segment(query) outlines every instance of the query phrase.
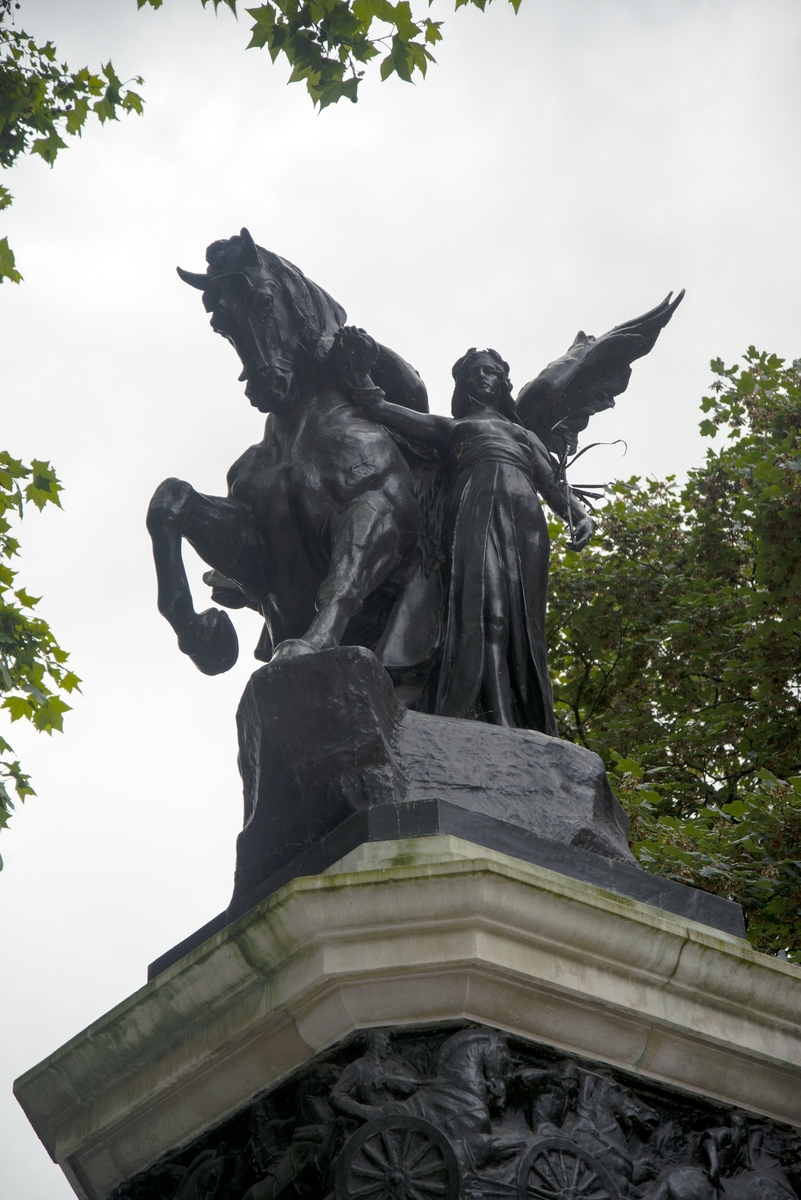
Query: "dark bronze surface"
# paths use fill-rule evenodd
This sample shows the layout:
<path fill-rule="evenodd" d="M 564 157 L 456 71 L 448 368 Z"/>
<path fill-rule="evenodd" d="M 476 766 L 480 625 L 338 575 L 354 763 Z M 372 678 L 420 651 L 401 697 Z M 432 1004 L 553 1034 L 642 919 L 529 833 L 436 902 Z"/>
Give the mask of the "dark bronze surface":
<path fill-rule="evenodd" d="M 469 350 L 453 366 L 452 417 L 431 414 L 424 383 L 408 362 L 347 322 L 343 308 L 292 264 L 261 248 L 246 231 L 208 247 L 206 273 L 178 272 L 200 292 L 213 329 L 231 342 L 241 361 L 246 397 L 267 418 L 263 439 L 230 467 L 226 497 L 203 496 L 182 480 L 168 479 L 156 490 L 148 514 L 158 580 L 158 603 L 185 653 L 208 675 L 230 669 L 239 652 L 234 627 L 221 607 L 196 613 L 182 560 L 184 538 L 212 569 L 204 576 L 214 601 L 228 608 L 251 607 L 265 619 L 255 656 L 269 665 L 254 674 L 238 712 L 246 822 L 238 842 L 234 908 L 284 882 L 292 865 L 315 870 L 342 831 L 370 810 L 432 802 L 458 813 L 461 836 L 541 862 L 532 840 L 573 848 L 571 875 L 595 881 L 619 863 L 622 893 L 642 895 L 629 877 L 636 870 L 627 843 L 627 822 L 595 755 L 557 741 L 545 635 L 550 546 L 541 498 L 567 523 L 571 546 L 581 549 L 593 535 L 593 520 L 565 476 L 569 458 L 592 414 L 612 405 L 628 384 L 632 362 L 650 351 L 682 295 L 596 339 L 580 333 L 566 355 L 552 363 L 514 399 L 508 365 L 495 350 Z M 711 924 L 743 928 L 738 916 L 717 906 Z M 504 744 L 476 732 L 476 722 L 504 727 Z M 688 915 L 696 909 L 675 892 L 664 906 Z M 326 658 L 353 647 L 351 661 Z M 520 830 L 520 846 L 509 845 L 508 830 Z"/>
<path fill-rule="evenodd" d="M 168 479 L 156 491 L 147 516 L 157 568 L 159 609 L 177 632 L 180 647 L 208 675 L 228 670 L 238 656 L 237 638 L 228 616 L 218 607 L 196 613 L 181 559 L 181 540 L 187 539 L 212 569 L 206 576 L 214 600 L 230 608 L 250 606 L 265 618 L 256 654 L 261 660 L 289 659 L 348 643 L 375 651 L 405 702 L 421 711 L 556 734 L 545 641 L 549 543 L 540 497 L 569 525 L 571 544 L 580 549 L 594 532 L 591 517 L 565 480 L 566 462 L 593 413 L 610 406 L 627 385 L 633 361 L 650 351 L 682 295 L 595 340 L 581 332 L 565 356 L 553 363 L 513 399 L 508 366 L 495 350 L 470 350 L 454 366 L 453 418 L 430 414 L 425 386 L 411 366 L 362 330 L 347 326 L 343 308 L 290 263 L 260 248 L 246 231 L 208 247 L 206 273 L 178 272 L 186 282 L 200 290 L 214 330 L 231 341 L 241 360 L 246 396 L 267 418 L 263 440 L 245 452 L 229 471 L 227 497 L 202 496 L 184 481 Z"/>
<path fill-rule="evenodd" d="M 112 1200 L 402 1200 L 797 1200 L 801 1193 L 801 1138 L 789 1128 L 690 1096 L 478 1026 L 421 1031 L 377 1030 L 349 1039 L 223 1125 L 116 1189 Z"/>

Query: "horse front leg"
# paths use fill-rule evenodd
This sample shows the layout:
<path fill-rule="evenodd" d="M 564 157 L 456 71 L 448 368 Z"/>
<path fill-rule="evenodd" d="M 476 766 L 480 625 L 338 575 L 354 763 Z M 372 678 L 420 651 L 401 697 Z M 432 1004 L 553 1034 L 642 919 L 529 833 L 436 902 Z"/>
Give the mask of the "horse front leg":
<path fill-rule="evenodd" d="M 397 506 L 382 492 L 376 491 L 365 494 L 343 511 L 335 523 L 329 573 L 319 587 L 316 599 L 317 614 L 303 637 L 282 642 L 272 658 L 286 658 L 339 646 L 350 621 L 360 610 L 367 596 L 382 583 L 398 563 L 401 546 L 401 531 L 398 520 Z"/>
<path fill-rule="evenodd" d="M 214 606 L 200 613 L 195 611 L 182 557 L 181 542 L 183 536 L 191 537 L 192 542 L 202 541 L 202 517 L 198 522 L 197 501 L 204 501 L 207 506 L 212 503 L 209 497 L 201 497 L 187 482 L 169 478 L 158 487 L 150 503 L 146 524 L 151 537 L 158 584 L 158 607 L 177 635 L 179 647 L 205 675 L 214 675 L 229 670 L 236 662 L 238 655 L 238 641 L 234 627 L 226 613 Z"/>

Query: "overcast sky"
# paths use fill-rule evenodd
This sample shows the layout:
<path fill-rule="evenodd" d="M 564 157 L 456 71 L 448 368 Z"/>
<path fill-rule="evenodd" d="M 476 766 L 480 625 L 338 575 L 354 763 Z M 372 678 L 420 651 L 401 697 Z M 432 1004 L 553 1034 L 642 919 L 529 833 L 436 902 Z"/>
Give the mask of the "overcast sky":
<path fill-rule="evenodd" d="M 450 364 L 472 344 L 502 350 L 519 386 L 566 349 L 579 327 L 597 335 L 685 286 L 688 297 L 615 410 L 597 419 L 590 433 L 630 444 L 584 460 L 588 478 L 684 472 L 705 453 L 696 429 L 711 356 L 733 361 L 752 343 L 790 358 L 801 354 L 799 321 L 801 10 L 797 0 L 524 0 L 518 18 L 500 0 L 486 12 L 433 8 L 446 22 L 437 68 L 419 85 L 365 83 L 361 101 L 316 114 L 301 86 L 285 87 L 287 67 L 245 47 L 249 20 L 201 10 L 199 0 L 165 0 L 162 10 L 137 12 L 135 0 L 24 0 L 17 22 L 40 38 L 51 38 L 74 67 L 113 59 L 120 76 L 144 75 L 145 115 L 87 131 L 49 170 L 37 160 L 5 174 L 17 200 L 0 221 L 15 250 L 25 284 L 0 286 L 2 445 L 18 456 L 51 458 L 65 484 L 64 510 L 24 519 L 22 577 L 86 681 L 62 736 L 36 738 L 15 725 L 12 738 L 39 791 L 2 836 L 2 1013 L 0 1152 L 3 1196 L 55 1200 L 73 1195 L 10 1096 L 10 1081 L 144 983 L 147 963 L 227 906 L 241 809 L 233 716 L 260 629 L 255 614 L 235 614 L 243 650 L 234 672 L 211 680 L 197 673 L 158 614 L 143 513 L 155 485 L 167 475 L 181 476 L 205 492 L 222 493 L 227 466 L 260 434 L 262 420 L 243 397 L 233 350 L 210 332 L 198 295 L 177 280 L 174 266 L 204 270 L 204 246 L 247 225 L 258 242 L 295 262 L 347 308 L 348 315 L 416 364 L 441 412 L 450 400 Z M 195 558 L 196 595 L 205 600 Z"/>

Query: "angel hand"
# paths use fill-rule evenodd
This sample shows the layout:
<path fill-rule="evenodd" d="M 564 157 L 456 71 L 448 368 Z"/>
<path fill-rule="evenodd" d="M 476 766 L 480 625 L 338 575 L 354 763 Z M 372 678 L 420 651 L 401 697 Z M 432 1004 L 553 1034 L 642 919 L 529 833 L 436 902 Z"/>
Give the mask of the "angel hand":
<path fill-rule="evenodd" d="M 368 374 L 378 358 L 378 346 L 372 337 L 363 329 L 353 326 L 344 326 L 341 331 L 342 344 L 350 366 L 358 374 Z"/>
<path fill-rule="evenodd" d="M 589 515 L 585 515 L 574 523 L 572 531 L 573 535 L 572 539 L 568 544 L 568 548 L 573 551 L 579 551 L 585 547 L 591 538 L 595 531 L 596 527 L 595 523 Z"/>

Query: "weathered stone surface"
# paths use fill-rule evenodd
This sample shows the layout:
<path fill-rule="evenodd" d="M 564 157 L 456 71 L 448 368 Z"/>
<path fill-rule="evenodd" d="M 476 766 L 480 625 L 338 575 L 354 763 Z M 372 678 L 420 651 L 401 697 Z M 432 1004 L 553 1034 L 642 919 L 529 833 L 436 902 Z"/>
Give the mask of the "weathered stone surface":
<path fill-rule="evenodd" d="M 628 818 L 612 792 L 600 757 L 578 746 L 534 731 L 504 728 L 479 722 L 406 713 L 398 728 L 395 744 L 406 785 L 406 801 L 437 799 L 466 810 L 500 820 L 544 838 L 582 848 L 625 862 L 635 862 L 628 845 Z"/>
<path fill-rule="evenodd" d="M 498 820 L 547 840 L 561 842 L 628 863 L 634 861 L 627 844 L 628 820 L 612 793 L 600 758 L 580 747 L 534 732 L 408 712 L 397 700 L 388 676 L 371 652 L 358 647 L 343 647 L 287 661 L 277 661 L 256 672 L 247 687 L 237 715 L 246 822 L 238 841 L 234 900 L 247 894 L 355 814 L 388 805 L 400 806 L 424 800 L 440 800 L 466 812 Z"/>
<path fill-rule="evenodd" d="M 437 836 L 365 845 L 324 875 L 296 879 L 154 979 L 17 1081 L 16 1092 L 37 1132 L 82 1198 L 102 1200 L 120 1183 L 230 1117 L 303 1064 L 359 1029 L 379 1026 L 417 1028 L 465 1020 L 634 1073 L 637 1077 L 801 1128 L 801 970 L 752 950 L 743 941 L 530 864 L 451 838 Z"/>

